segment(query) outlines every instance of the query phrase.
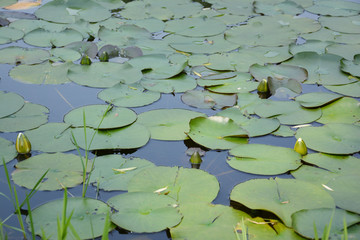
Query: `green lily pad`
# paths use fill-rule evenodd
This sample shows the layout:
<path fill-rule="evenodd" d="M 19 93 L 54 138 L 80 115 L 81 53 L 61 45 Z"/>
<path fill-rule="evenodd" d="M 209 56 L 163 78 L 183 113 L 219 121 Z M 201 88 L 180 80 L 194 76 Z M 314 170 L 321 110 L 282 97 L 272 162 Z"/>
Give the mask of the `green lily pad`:
<path fill-rule="evenodd" d="M 199 117 L 195 118 L 190 121 L 190 130 L 187 134 L 193 141 L 208 148 L 215 149 L 230 149 L 235 147 L 241 144 L 246 144 L 248 140 L 248 133 L 237 124 L 231 119 L 227 117 L 217 116 L 207 117 Z"/>
<path fill-rule="evenodd" d="M 181 96 L 181 100 L 187 105 L 199 108 L 215 108 L 219 109 L 224 107 L 227 106 L 233 106 L 236 102 L 236 95 L 234 94 L 225 94 L 215 93 L 205 90 L 200 91 L 198 90 L 190 90 L 186 92 Z"/>
<path fill-rule="evenodd" d="M 360 214 L 360 207 L 357 201 L 360 197 L 360 193 L 358 190 L 358 183 L 360 179 L 357 172 L 356 175 L 349 175 L 339 176 L 334 178 L 329 181 L 326 185 L 330 189 L 327 189 L 329 193 L 334 199 L 337 206 L 343 209 Z"/>
<path fill-rule="evenodd" d="M 259 105 L 255 107 L 255 113 L 261 117 L 268 118 L 277 118 L 281 124 L 290 125 L 295 125 L 309 123 L 315 121 L 321 117 L 321 109 L 306 109 L 300 106 L 299 102 L 291 101 L 276 101 L 266 100 Z"/>
<path fill-rule="evenodd" d="M 110 88 L 105 89 L 100 92 L 97 97 L 107 102 L 116 106 L 123 107 L 139 107 L 143 106 L 148 105 L 160 99 L 161 94 L 159 92 L 149 91 L 142 87 L 140 83 L 137 83 L 129 85 L 119 83 Z"/>
<path fill-rule="evenodd" d="M 237 73 L 232 71 L 219 71 L 210 69 L 204 66 L 196 66 L 191 69 L 192 74 L 195 76 L 205 80 L 220 80 L 229 79 L 234 77 L 237 76 Z"/>
<path fill-rule="evenodd" d="M 84 128 L 76 128 L 72 130 L 76 141 L 79 146 L 84 149 L 92 150 L 103 149 L 129 149 L 138 148 L 144 146 L 149 140 L 150 134 L 146 127 L 136 123 L 134 123 L 129 126 L 124 127 L 110 130 L 101 130 L 97 131 L 91 128 L 86 128 L 86 142 L 84 135 Z"/>
<path fill-rule="evenodd" d="M 35 46 L 42 47 L 53 47 L 51 46 L 61 47 L 73 42 L 78 41 L 82 41 L 83 37 L 79 32 L 73 29 L 66 29 L 62 31 L 56 32 L 46 30 L 38 28 L 28 33 L 24 36 L 24 41 L 28 44 Z"/>
<path fill-rule="evenodd" d="M 306 69 L 308 73 L 308 79 L 305 83 L 311 84 L 334 85 L 346 84 L 348 83 L 355 82 L 355 80 L 349 79 L 347 74 L 343 73 L 340 69 L 340 63 L 341 57 L 336 55 L 330 54 L 317 55 L 316 53 L 310 52 L 297 53 L 292 59 L 290 59 L 284 63 L 290 65 L 299 66 Z"/>
<path fill-rule="evenodd" d="M 217 35 L 223 33 L 226 29 L 226 25 L 222 22 L 214 18 L 194 17 L 189 18 L 167 21 L 164 31 L 167 32 L 174 33 L 178 35 L 186 36 L 191 37 L 205 37 Z M 208 28 L 209 25 L 212 28 Z"/>
<path fill-rule="evenodd" d="M 351 61 L 353 60 L 355 56 L 360 54 L 360 44 L 342 44 L 336 43 L 328 46 L 326 48 L 327 53 L 338 55 L 346 59 Z"/>
<path fill-rule="evenodd" d="M 5 163 L 9 162 L 14 159 L 17 155 L 18 154 L 15 148 L 15 144 L 12 142 L 4 138 L 0 137 L 0 147 L 1 151 L 0 156 L 1 163 L 0 161 L 0 166 L 3 165 L 3 161 L 5 161 Z"/>
<path fill-rule="evenodd" d="M 257 144 L 245 144 L 231 149 L 229 153 L 236 157 L 230 157 L 227 162 L 232 168 L 245 172 L 254 174 L 267 175 L 274 175 L 284 173 L 290 170 L 297 169 L 301 164 L 301 155 L 294 150 L 289 148 L 273 146 L 269 145 Z"/>
<path fill-rule="evenodd" d="M 196 71 L 194 71 L 198 68 L 193 68 L 193 73 L 197 76 L 198 73 L 201 77 L 197 79 L 197 82 L 199 86 L 206 87 L 219 87 L 220 89 L 219 90 L 221 91 L 223 87 L 224 89 L 222 90 L 226 91 L 226 89 L 235 89 L 236 84 L 240 85 L 244 85 L 247 83 L 246 82 L 250 81 L 252 77 L 249 73 L 242 73 L 238 72 L 235 76 L 230 75 L 228 76 L 225 75 L 225 78 L 221 79 L 207 79 L 206 75 L 204 75 L 204 76 L 200 73 Z M 217 72 L 219 71 L 212 70 L 210 72 Z M 219 72 L 220 74 L 224 74 L 225 73 Z M 234 72 L 227 72 L 230 73 L 236 73 Z M 206 74 L 206 72 L 202 72 L 203 74 L 205 73 Z M 245 91 L 248 92 L 250 91 Z"/>
<path fill-rule="evenodd" d="M 111 15 L 110 11 L 109 11 L 96 2 L 95 1 L 81 0 L 56 0 L 47 3 L 40 7 L 35 13 L 38 18 L 43 19 L 47 21 L 61 23 L 73 23 L 78 18 L 91 22 L 98 22 L 106 19 L 110 17 Z"/>
<path fill-rule="evenodd" d="M 13 114 L 18 111 L 24 106 L 25 102 L 22 96 L 19 95 L 15 93 L 9 92 L 8 93 L 6 92 L 0 91 L 0 118 L 2 118 L 10 115 Z"/>
<path fill-rule="evenodd" d="M 266 79 L 270 77 L 279 81 L 282 81 L 286 79 L 293 79 L 299 82 L 304 82 L 307 78 L 307 73 L 305 69 L 296 66 L 284 65 L 283 64 L 279 65 L 267 65 L 263 66 L 261 65 L 255 64 L 250 67 L 250 71 L 251 75 L 255 77 L 256 80 L 261 81 L 262 79 Z"/>
<path fill-rule="evenodd" d="M 51 56 L 52 54 L 51 60 L 55 62 L 58 61 L 76 61 L 80 59 L 81 58 L 81 54 L 77 51 L 73 50 L 69 48 L 55 48 L 50 50 Z"/>
<path fill-rule="evenodd" d="M 184 73 L 175 76 L 168 79 L 153 79 L 143 78 L 140 83 L 144 88 L 150 91 L 164 93 L 172 93 L 183 92 L 194 89 L 197 85 L 195 79 L 192 77 Z"/>
<path fill-rule="evenodd" d="M 86 42 L 80 41 L 78 42 L 73 42 L 65 46 L 64 48 L 74 50 L 78 52 L 82 55 L 86 55 L 90 58 L 95 58 L 98 52 L 98 48 L 96 44 L 92 42 Z"/>
<path fill-rule="evenodd" d="M 147 30 L 138 26 L 134 25 L 126 24 L 128 25 L 121 25 L 117 28 L 113 30 L 108 29 L 104 27 L 100 27 L 98 34 L 99 38 L 106 43 L 118 46 L 130 46 L 139 45 L 136 43 L 140 42 L 145 39 L 150 39 L 151 37 L 151 33 Z"/>
<path fill-rule="evenodd" d="M 25 103 L 23 107 L 18 111 L 13 114 L 6 117 L 0 118 L 0 132 L 14 132 L 28 130 L 36 128 L 44 124 L 48 121 L 48 116 L 49 110 L 45 107 L 41 105 L 30 103 Z"/>
<path fill-rule="evenodd" d="M 355 56 L 353 61 L 351 61 L 343 59 L 341 61 L 341 70 L 345 72 L 350 73 L 351 75 L 360 77 L 360 69 L 359 71 L 360 63 L 360 54 L 359 54 Z"/>
<path fill-rule="evenodd" d="M 71 224 L 80 239 L 92 239 L 100 236 L 105 232 L 103 232 L 106 216 L 111 210 L 108 205 L 101 201 L 89 198 L 73 197 L 67 199 L 66 215 L 67 219 L 71 214 Z M 34 225 L 35 235 L 44 236 L 44 235 L 50 239 L 57 239 L 58 229 L 58 220 L 63 218 L 63 199 L 57 199 L 44 204 L 32 210 L 32 221 L 28 215 L 26 222 L 30 225 L 31 220 Z M 67 239 L 74 239 L 76 238 L 70 229 L 67 230 Z M 115 226 L 111 225 L 109 230 L 112 230 Z"/>
<path fill-rule="evenodd" d="M 358 137 L 360 133 L 360 126 L 350 124 L 336 123 L 332 123 L 319 127 L 306 127 L 298 129 L 296 135 L 297 138 L 301 137 L 304 141 L 306 143 L 307 147 L 320 152 L 334 154 L 348 154 L 355 153 L 360 151 L 360 141 Z"/>
<path fill-rule="evenodd" d="M 216 177 L 204 171 L 198 169 L 194 169 L 174 167 L 154 167 L 145 169 L 133 177 L 128 184 L 128 192 L 148 192 L 162 194 L 166 195 L 176 200 L 178 203 L 183 204 L 202 201 L 203 202 L 212 202 L 216 197 L 219 190 L 219 184 Z"/>
<path fill-rule="evenodd" d="M 254 111 L 257 106 L 262 104 L 265 100 L 261 99 L 257 94 L 247 93 L 241 93 L 237 94 L 238 99 L 237 101 L 237 105 L 240 109 L 242 113 L 246 115 L 251 114 L 255 114 L 255 111 Z"/>
<path fill-rule="evenodd" d="M 18 1 L 14 0 L 4 0 L 0 3 L 0 7 L 2 8 L 16 3 Z"/>
<path fill-rule="evenodd" d="M 251 209 L 259 209 L 269 211 L 275 214 L 283 221 L 286 226 L 291 227 L 292 223 L 291 215 L 294 213 L 304 209 L 325 208 L 333 208 L 335 207 L 333 199 L 326 191 L 315 185 L 305 182 L 293 179 L 286 179 L 277 178 L 273 179 L 256 179 L 241 183 L 235 186 L 231 193 L 230 198 L 232 200 L 240 203 Z"/>
<path fill-rule="evenodd" d="M 239 107 L 234 107 L 232 108 L 228 108 L 216 114 L 218 116 L 228 117 L 234 121 L 242 128 L 248 132 L 248 136 L 251 137 L 266 135 L 274 131 L 279 128 L 280 124 L 278 120 L 276 119 L 253 118 L 249 118 L 245 116 L 242 112 Z"/>
<path fill-rule="evenodd" d="M 187 65 L 187 59 L 185 55 L 181 54 L 174 54 L 168 57 L 163 54 L 152 54 L 148 55 L 145 55 L 134 58 L 128 61 L 131 65 L 138 69 L 145 70 L 147 71 L 143 73 L 145 78 L 158 79 L 163 79 L 170 78 L 177 75 L 184 70 Z"/>
<path fill-rule="evenodd" d="M 12 178 L 15 183 L 28 189 L 32 189 L 43 174 L 48 170 L 49 170 L 39 186 L 39 190 L 58 190 L 60 189 L 74 187 L 83 182 L 83 167 L 81 158 L 79 156 L 72 154 L 56 153 L 52 154 L 44 153 L 29 158 L 16 164 L 16 170 L 12 172 Z M 87 172 L 91 170 L 91 164 L 88 164 Z"/>
<path fill-rule="evenodd" d="M 295 100 L 300 103 L 303 107 L 310 108 L 320 107 L 327 104 L 332 102 L 342 97 L 342 96 L 337 94 L 324 92 L 315 92 L 311 93 L 307 93 L 296 97 Z"/>
<path fill-rule="evenodd" d="M 326 42 L 327 41 L 339 43 L 352 44 L 357 44 L 360 42 L 357 40 L 360 36 L 360 34 L 353 34 L 341 33 L 325 28 L 321 28 L 319 31 L 307 34 L 303 34 L 300 36 L 306 40 L 318 40 Z"/>
<path fill-rule="evenodd" d="M 358 15 L 360 12 L 360 6 L 358 3 L 354 2 L 344 2 L 340 0 L 321 0 L 314 2 L 314 5 L 304 9 L 307 11 L 317 14 L 335 16 L 347 16 Z"/>
<path fill-rule="evenodd" d="M 13 46 L 14 47 L 9 47 L 1 49 L 0 52 L 0 63 L 14 64 L 33 64 L 40 63 L 46 60 L 50 57 L 50 55 L 48 51 L 42 49 L 38 49 L 24 48 Z"/>
<path fill-rule="evenodd" d="M 254 11 L 257 13 L 261 13 L 265 15 L 269 15 L 284 14 L 296 15 L 301 14 L 304 10 L 301 6 L 296 3 L 292 1 L 280 1 L 282 2 L 276 4 L 259 1 L 255 1 L 254 4 Z"/>
<path fill-rule="evenodd" d="M 360 97 L 360 82 L 356 82 L 352 83 L 343 85 L 335 85 L 331 86 L 329 85 L 323 86 L 326 88 L 334 92 L 349 96 L 354 97 Z"/>
<path fill-rule="evenodd" d="M 208 0 L 207 2 L 211 3 L 212 4 L 212 8 L 216 10 L 220 13 L 224 13 L 238 15 L 242 15 L 249 16 L 253 14 L 253 1 L 231 0 L 225 0 L 220 2 L 216 0 Z"/>
<path fill-rule="evenodd" d="M 113 190 L 127 191 L 128 187 L 128 183 L 132 177 L 141 171 L 147 168 L 156 166 L 153 163 L 147 160 L 139 158 L 132 158 L 128 159 L 123 157 L 119 155 L 105 155 L 96 158 L 94 164 L 94 168 L 91 175 L 90 182 L 97 186 L 97 187 L 106 191 L 115 191 Z"/>
<path fill-rule="evenodd" d="M 295 131 L 293 130 L 288 126 L 284 125 L 280 125 L 280 126 L 276 131 L 272 132 L 272 135 L 283 137 L 291 137 L 295 135 Z"/>
<path fill-rule="evenodd" d="M 0 44 L 3 44 L 10 43 L 17 40 L 21 39 L 24 35 L 24 33 L 20 30 L 10 27 L 1 27 L 0 30 Z"/>
<path fill-rule="evenodd" d="M 107 9 L 111 10 L 121 8 L 125 6 L 125 3 L 121 0 L 96 0 L 98 1 L 96 2 Z"/>
<path fill-rule="evenodd" d="M 74 65 L 74 64 L 70 62 L 62 63 L 51 63 L 48 61 L 40 64 L 30 65 L 20 65 L 15 67 L 10 71 L 9 75 L 14 79 L 24 83 L 33 84 L 61 84 L 66 83 L 70 81 L 67 75 L 68 69 Z"/>
<path fill-rule="evenodd" d="M 148 128 L 151 134 L 151 139 L 164 140 L 183 140 L 188 139 L 188 136 L 184 133 L 189 131 L 189 121 L 195 117 L 206 116 L 206 115 L 198 112 L 182 109 L 157 109 L 141 113 L 138 117 L 138 122 Z"/>
<path fill-rule="evenodd" d="M 88 105 L 74 109 L 67 113 L 64 117 L 64 122 L 69 124 L 75 127 L 84 127 L 84 121 L 86 121 L 86 126 L 91 127 L 95 129 L 110 129 L 117 128 L 129 125 L 136 121 L 137 117 L 136 113 L 132 110 L 126 108 L 114 107 L 107 105 Z"/>
<path fill-rule="evenodd" d="M 237 49 L 241 45 L 239 44 L 233 43 L 226 40 L 224 34 L 219 35 L 207 37 L 197 38 L 186 37 L 178 35 L 170 35 L 164 39 L 167 40 L 171 43 L 169 45 L 176 50 L 184 52 L 197 53 L 206 53 L 208 54 L 222 52 L 226 52 Z"/>
<path fill-rule="evenodd" d="M 300 44 L 292 43 L 289 47 L 289 49 L 290 53 L 294 55 L 303 52 L 314 52 L 320 55 L 325 53 L 326 51 L 326 47 L 333 43 L 332 42 L 316 40 L 307 40 L 304 44 Z"/>
<path fill-rule="evenodd" d="M 139 233 L 148 232 L 158 232 L 176 225 L 181 221 L 182 217 L 178 210 L 176 201 L 172 198 L 165 195 L 159 195 L 148 192 L 131 192 L 118 195 L 113 197 L 108 200 L 109 205 L 118 211 L 111 216 L 112 222 L 121 227 L 130 231 Z"/>
<path fill-rule="evenodd" d="M 359 122 L 360 120 L 360 109 L 359 107 L 360 103 L 356 99 L 348 97 L 344 97 L 331 103 L 321 108 L 322 112 L 322 116 L 316 121 L 324 124 L 331 123 L 352 123 Z"/>
<path fill-rule="evenodd" d="M 293 223 L 293 227 L 297 233 L 305 237 L 314 239 L 315 237 L 314 223 L 316 226 L 317 232 L 317 236 L 322 236 L 326 226 L 329 227 L 331 228 L 330 233 L 330 237 L 336 239 L 337 235 L 343 234 L 344 223 L 343 222 L 345 218 L 347 227 L 349 227 L 359 222 L 360 222 L 360 216 L 356 214 L 345 211 L 341 209 L 319 208 L 320 209 L 302 210 L 297 212 L 292 215 Z M 329 219 L 332 219 L 332 223 L 330 227 L 329 225 Z"/>
<path fill-rule="evenodd" d="M 253 91 L 257 88 L 258 84 L 257 82 L 253 81 L 250 80 L 250 75 L 247 73 L 239 73 L 236 77 L 228 79 L 220 80 L 208 80 L 198 79 L 198 85 L 202 86 L 206 86 L 206 89 L 212 91 L 210 92 L 223 93 L 244 93 Z"/>
<path fill-rule="evenodd" d="M 132 84 L 140 80 L 142 76 L 142 74 L 140 70 L 132 66 L 126 62 L 122 64 L 110 62 L 97 62 L 90 65 L 74 65 L 69 69 L 68 74 L 68 78 L 72 81 L 80 85 L 81 85 L 99 88 L 104 88 L 111 87 L 118 83 Z"/>
<path fill-rule="evenodd" d="M 64 152 L 76 149 L 75 145 L 72 143 L 71 139 L 70 124 L 62 123 L 48 123 L 39 127 L 39 128 L 28 131 L 25 133 L 31 143 L 32 150 L 40 151 L 45 152 Z"/>
<path fill-rule="evenodd" d="M 10 26 L 14 28 L 22 31 L 26 34 L 36 29 L 41 29 L 49 31 L 54 31 L 58 32 L 62 31 L 66 29 L 66 25 L 52 22 L 45 21 L 40 19 L 20 19 L 11 23 Z"/>

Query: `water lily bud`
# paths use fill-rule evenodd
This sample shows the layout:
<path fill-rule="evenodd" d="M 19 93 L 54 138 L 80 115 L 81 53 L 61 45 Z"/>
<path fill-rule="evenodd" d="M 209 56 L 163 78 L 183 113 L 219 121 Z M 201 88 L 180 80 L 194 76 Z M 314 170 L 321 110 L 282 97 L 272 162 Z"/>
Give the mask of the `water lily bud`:
<path fill-rule="evenodd" d="M 31 144 L 27 137 L 23 133 L 19 133 L 16 140 L 16 149 L 19 154 L 26 154 L 30 152 L 31 150 Z"/>
<path fill-rule="evenodd" d="M 105 50 L 99 57 L 100 62 L 108 62 L 109 58 L 109 56 L 107 52 Z"/>
<path fill-rule="evenodd" d="M 265 79 L 263 79 L 259 84 L 257 88 L 257 91 L 260 92 L 268 92 L 268 81 Z"/>
<path fill-rule="evenodd" d="M 294 146 L 294 150 L 303 156 L 307 154 L 307 148 L 305 142 L 301 139 L 303 138 L 298 138 Z"/>
<path fill-rule="evenodd" d="M 196 151 L 192 154 L 192 155 L 190 159 L 190 162 L 193 164 L 201 164 L 202 160 L 199 153 Z"/>
<path fill-rule="evenodd" d="M 89 57 L 86 55 L 84 55 L 81 60 L 80 63 L 82 65 L 91 65 L 91 61 Z"/>

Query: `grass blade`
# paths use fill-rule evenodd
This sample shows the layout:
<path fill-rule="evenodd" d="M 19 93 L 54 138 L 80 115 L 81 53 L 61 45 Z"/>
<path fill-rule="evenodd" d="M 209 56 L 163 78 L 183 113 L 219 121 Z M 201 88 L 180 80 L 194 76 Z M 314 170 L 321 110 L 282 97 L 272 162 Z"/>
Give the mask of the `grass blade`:
<path fill-rule="evenodd" d="M 32 213 L 29 200 L 28 195 L 26 197 L 26 202 L 28 210 L 28 214 L 30 225 L 31 232 L 32 236 L 32 239 L 34 240 L 36 239 L 35 234 L 34 224 L 33 222 Z"/>

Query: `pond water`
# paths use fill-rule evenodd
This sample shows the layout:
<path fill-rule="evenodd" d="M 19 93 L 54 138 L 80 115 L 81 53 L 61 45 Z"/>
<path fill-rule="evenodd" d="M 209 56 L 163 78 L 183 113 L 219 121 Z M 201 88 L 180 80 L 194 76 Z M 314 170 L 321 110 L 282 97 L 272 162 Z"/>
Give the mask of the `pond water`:
<path fill-rule="evenodd" d="M 29 102 L 43 105 L 49 109 L 48 122 L 63 122 L 65 115 L 73 109 L 92 104 L 104 104 L 105 102 L 96 96 L 103 88 L 81 86 L 72 82 L 58 85 L 52 84 L 28 84 L 12 79 L 8 74 L 15 65 L 0 64 L 0 91 L 17 93 Z M 275 175 L 261 175 L 242 172 L 230 167 L 226 161 L 230 152 L 226 150 L 214 150 L 202 148 L 206 150 L 200 169 L 216 177 L 220 185 L 220 190 L 217 196 L 211 203 L 230 206 L 230 194 L 236 185 L 252 179 L 268 179 L 272 177 L 289 178 L 294 178 L 289 172 Z M 190 156 L 185 153 L 189 147 L 196 147 L 200 146 L 191 140 L 177 141 L 167 141 L 150 139 L 146 145 L 137 149 L 110 151 L 100 151 L 98 155 L 112 153 L 128 157 L 137 157 L 149 160 L 158 166 L 178 166 L 191 169 Z M 192 107 L 184 103 L 181 99 L 182 93 L 162 93 L 159 100 L 147 106 L 130 108 L 139 114 L 156 109 L 170 109 L 177 108 L 186 109 L 203 113 L 211 117 L 223 109 L 204 109 Z M 249 137 L 249 144 L 263 144 L 293 149 L 296 137 L 281 137 L 268 134 L 267 136 Z M 133 233 L 118 229 L 109 234 L 110 239 L 170 239 L 169 231 L 145 234 Z M 31 207 L 34 208 L 40 205 L 63 196 L 63 191 L 38 191 L 30 200 Z M 107 192 L 101 190 L 97 193 L 96 187 L 90 185 L 86 197 L 98 199 L 106 203 L 111 197 L 120 194 L 119 190 Z M 12 202 L 0 195 L 1 214 L 0 219 L 2 220 L 13 213 L 13 207 Z M 316 92 L 331 92 L 320 84 L 301 84 L 302 88 L 301 94 Z M 10 196 L 4 171 L 4 167 L 0 165 L 0 193 Z M 6 48 L 10 46 L 28 47 L 33 48 L 22 40 L 18 40 L 14 43 L 0 45 L 0 48 Z M 15 143 L 17 132 L 1 132 L 0 136 Z M 22 234 L 12 229 L 6 228 L 9 239 L 22 239 Z M 81 196 L 82 185 L 67 189 L 72 196 Z M 16 185 L 19 199 L 25 199 L 26 194 L 30 190 Z M 14 216 L 6 221 L 6 225 L 19 227 L 18 219 Z M 13 160 L 6 164 L 10 172 L 14 170 L 18 160 Z M 279 95 L 275 95 L 268 99 L 277 101 L 289 100 Z M 306 11 L 303 16 L 313 18 L 317 16 Z M 316 122 L 311 122 L 312 126 L 320 126 L 323 124 Z M 41 151 L 33 151 L 32 156 L 40 155 Z M 34 8 L 24 11 L 31 13 L 39 8 Z M 308 148 L 309 154 L 317 152 Z M 90 152 L 90 158 L 95 157 L 94 152 Z M 77 154 L 76 149 L 67 153 Z M 359 153 L 352 154 L 359 159 Z M 85 155 L 85 150 L 80 150 L 81 154 Z M 359 119 L 353 123 L 359 125 Z M 43 1 L 43 5 L 50 1 Z M 197 90 L 203 89 L 198 86 Z M 252 93 L 257 94 L 255 89 Z M 353 99 L 360 100 L 355 96 Z M 356 50 L 359 55 L 360 50 Z"/>

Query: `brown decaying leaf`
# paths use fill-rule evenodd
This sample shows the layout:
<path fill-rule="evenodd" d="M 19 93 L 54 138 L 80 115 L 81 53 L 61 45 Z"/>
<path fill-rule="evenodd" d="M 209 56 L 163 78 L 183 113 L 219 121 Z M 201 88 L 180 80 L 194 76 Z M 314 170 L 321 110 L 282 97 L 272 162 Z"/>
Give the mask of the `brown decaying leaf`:
<path fill-rule="evenodd" d="M 30 0 L 19 0 L 17 3 L 4 7 L 5 9 L 10 10 L 22 10 L 27 9 L 38 6 L 41 4 L 42 0 L 34 0 L 36 1 Z"/>

